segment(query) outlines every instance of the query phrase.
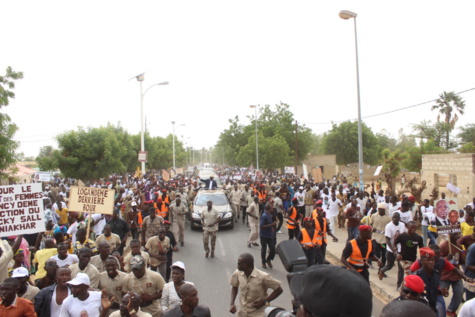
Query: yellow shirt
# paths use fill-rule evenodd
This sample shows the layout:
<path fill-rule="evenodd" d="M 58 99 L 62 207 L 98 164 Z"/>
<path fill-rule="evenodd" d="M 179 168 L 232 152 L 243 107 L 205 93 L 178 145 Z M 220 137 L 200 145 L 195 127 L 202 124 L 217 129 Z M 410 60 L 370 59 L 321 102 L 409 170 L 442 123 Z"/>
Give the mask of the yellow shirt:
<path fill-rule="evenodd" d="M 35 255 L 33 262 L 38 264 L 38 269 L 36 273 L 35 274 L 35 279 L 43 278 L 47 273 L 45 269 L 45 262 L 53 256 L 57 254 L 57 248 L 50 248 L 48 249 L 43 249 L 36 252 Z"/>
<path fill-rule="evenodd" d="M 474 226 L 470 226 L 468 223 L 464 222 L 461 223 L 462 236 L 468 235 L 472 235 L 474 232 Z"/>
<path fill-rule="evenodd" d="M 68 224 L 68 209 L 66 208 L 62 208 L 62 210 L 56 209 L 56 213 L 60 216 L 59 224 Z"/>

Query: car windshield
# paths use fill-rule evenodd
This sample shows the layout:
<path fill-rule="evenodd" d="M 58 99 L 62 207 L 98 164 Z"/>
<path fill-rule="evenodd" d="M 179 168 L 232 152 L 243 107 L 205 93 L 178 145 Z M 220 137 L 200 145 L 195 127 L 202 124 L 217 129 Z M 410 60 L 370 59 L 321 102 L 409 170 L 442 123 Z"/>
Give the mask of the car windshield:
<path fill-rule="evenodd" d="M 202 194 L 204 195 L 199 195 L 196 200 L 195 205 L 200 206 L 205 206 L 207 205 L 207 201 L 211 200 L 213 203 L 213 205 L 226 205 L 227 203 L 226 197 L 223 195 L 212 195 Z"/>

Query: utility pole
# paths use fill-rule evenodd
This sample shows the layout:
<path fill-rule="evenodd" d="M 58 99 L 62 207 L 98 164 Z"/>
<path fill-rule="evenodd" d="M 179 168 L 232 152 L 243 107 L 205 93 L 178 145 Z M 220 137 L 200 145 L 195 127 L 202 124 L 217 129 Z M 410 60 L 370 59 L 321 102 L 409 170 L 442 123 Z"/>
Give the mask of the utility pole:
<path fill-rule="evenodd" d="M 296 141 L 295 162 L 295 172 L 297 176 L 298 177 L 299 177 L 298 172 L 298 139 L 298 123 L 296 119 L 295 124 L 295 128 L 296 134 L 295 132 L 296 137 Z"/>

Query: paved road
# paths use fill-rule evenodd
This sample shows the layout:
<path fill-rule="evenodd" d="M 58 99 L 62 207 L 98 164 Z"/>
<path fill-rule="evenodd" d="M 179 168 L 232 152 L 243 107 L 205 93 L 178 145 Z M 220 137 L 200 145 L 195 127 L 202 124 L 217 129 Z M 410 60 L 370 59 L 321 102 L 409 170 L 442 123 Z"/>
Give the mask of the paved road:
<path fill-rule="evenodd" d="M 185 246 L 174 254 L 174 261 L 179 260 L 183 261 L 187 267 L 186 276 L 186 280 L 191 281 L 196 285 L 199 292 L 200 303 L 210 307 L 213 316 L 234 316 L 229 312 L 230 294 L 230 288 L 229 281 L 232 274 L 236 268 L 238 255 L 249 251 L 255 258 L 256 265 L 260 270 L 260 248 L 256 247 L 248 248 L 246 243 L 249 232 L 248 228 L 238 222 L 232 230 L 223 230 L 219 232 L 216 245 L 216 257 L 206 259 L 202 243 L 202 233 L 199 231 L 191 231 L 187 223 L 185 235 Z M 272 305 L 290 309 L 292 299 L 286 277 L 287 273 L 284 268 L 278 256 L 277 255 L 274 264 L 274 268 L 265 270 L 281 281 L 284 292 L 279 298 L 274 301 Z M 376 298 L 373 297 L 373 316 L 379 316 L 384 304 Z M 277 235 L 278 243 L 288 237 L 285 233 Z M 236 304 L 240 304 L 237 298 Z"/>

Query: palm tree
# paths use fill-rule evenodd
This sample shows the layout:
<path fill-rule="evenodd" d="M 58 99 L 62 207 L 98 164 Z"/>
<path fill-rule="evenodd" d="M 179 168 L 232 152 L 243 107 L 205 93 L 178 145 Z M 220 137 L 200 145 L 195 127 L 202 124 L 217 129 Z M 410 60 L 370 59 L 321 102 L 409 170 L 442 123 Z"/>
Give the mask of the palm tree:
<path fill-rule="evenodd" d="M 436 101 L 436 105 L 432 105 L 432 110 L 438 110 L 439 114 L 436 121 L 440 121 L 440 117 L 441 115 L 445 116 L 444 122 L 446 127 L 446 142 L 445 146 L 447 151 L 449 148 L 449 138 L 450 132 L 454 129 L 455 125 L 458 120 L 458 114 L 462 115 L 464 114 L 465 102 L 454 92 L 443 92 Z"/>

